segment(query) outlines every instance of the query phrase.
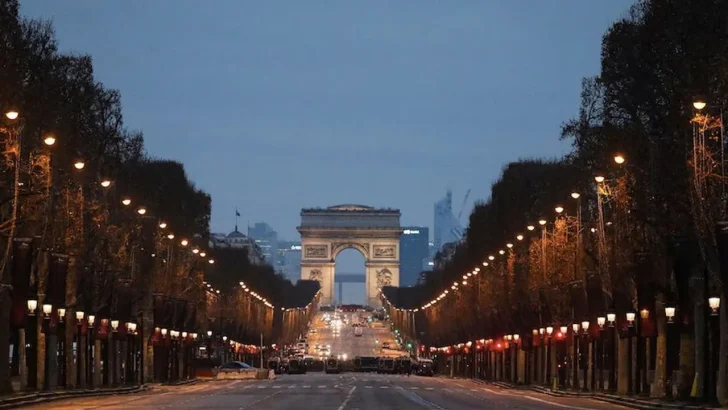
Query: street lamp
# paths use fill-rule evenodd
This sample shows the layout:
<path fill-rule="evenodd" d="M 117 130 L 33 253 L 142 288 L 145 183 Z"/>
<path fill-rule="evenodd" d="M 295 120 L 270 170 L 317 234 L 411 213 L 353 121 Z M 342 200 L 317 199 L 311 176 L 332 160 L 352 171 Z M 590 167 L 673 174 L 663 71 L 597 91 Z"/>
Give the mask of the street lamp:
<path fill-rule="evenodd" d="M 85 166 L 85 164 L 84 162 L 79 160 L 74 163 L 74 167 L 78 170 L 82 170 Z"/>
<path fill-rule="evenodd" d="M 52 146 L 55 144 L 56 140 L 56 138 L 49 134 L 49 135 L 46 136 L 43 141 L 47 146 Z"/>
<path fill-rule="evenodd" d="M 535 226 L 531 225 L 528 225 L 527 228 L 527 230 L 532 231 L 535 229 Z"/>
<path fill-rule="evenodd" d="M 138 209 L 137 208 L 137 213 L 140 215 L 145 215 L 147 211 L 146 208 L 142 207 Z"/>
<path fill-rule="evenodd" d="M 167 238 L 171 240 L 172 239 L 174 239 L 175 235 L 171 233 L 167 235 Z"/>
<path fill-rule="evenodd" d="M 556 208 L 555 206 L 555 211 L 559 214 L 561 214 L 564 210 L 565 209 L 561 206 L 557 206 Z"/>
<path fill-rule="evenodd" d="M 119 321 L 117 320 L 111 320 L 111 323 L 112 331 L 115 332 L 117 331 L 119 325 Z"/>
<path fill-rule="evenodd" d="M 27 306 L 29 315 L 34 315 L 38 305 L 38 303 L 37 299 L 31 299 L 27 300 Z"/>
<path fill-rule="evenodd" d="M 613 158 L 615 163 L 619 165 L 620 165 L 625 163 L 626 159 L 623 155 L 620 154 L 616 154 Z"/>
<path fill-rule="evenodd" d="M 626 319 L 628 322 L 628 326 L 631 327 L 633 326 L 633 322 L 634 322 L 636 314 L 633 312 L 627 312 L 626 315 Z"/>
<path fill-rule="evenodd" d="M 127 198 L 122 199 L 122 204 L 126 206 L 130 205 L 131 203 L 131 199 L 127 197 Z"/>
<path fill-rule="evenodd" d="M 13 120 L 17 119 L 20 113 L 14 110 L 10 110 L 5 113 L 6 118 Z"/>
<path fill-rule="evenodd" d="M 609 326 L 612 327 L 614 326 L 616 319 L 616 314 L 614 313 L 608 313 L 607 316 L 607 321 L 609 322 Z"/>
<path fill-rule="evenodd" d="M 711 309 L 711 315 L 716 316 L 717 316 L 719 311 L 720 305 L 720 298 L 718 297 L 712 297 L 708 299 L 709 305 Z"/>
<path fill-rule="evenodd" d="M 107 188 L 111 185 L 111 181 L 107 179 L 105 179 L 101 181 L 100 184 L 102 187 Z"/>
<path fill-rule="evenodd" d="M 601 183 L 604 182 L 605 178 L 605 177 L 601 175 L 598 175 L 594 177 L 594 178 L 597 183 Z"/>
<path fill-rule="evenodd" d="M 50 317 L 50 315 L 52 312 L 52 304 L 43 304 L 42 309 L 43 313 L 46 318 Z"/>
<path fill-rule="evenodd" d="M 160 222 L 158 226 L 160 227 L 158 228 L 165 229 L 167 227 L 167 223 L 163 221 L 161 222 Z"/>
<path fill-rule="evenodd" d="M 704 109 L 707 105 L 707 103 L 704 98 L 700 97 L 696 97 L 693 102 L 692 104 L 693 106 L 696 110 L 700 110 Z"/>
<path fill-rule="evenodd" d="M 674 317 L 676 312 L 676 308 L 671 306 L 667 306 L 669 307 L 665 307 L 665 314 L 667 318 L 667 322 L 669 323 L 673 323 L 674 321 Z"/>
<path fill-rule="evenodd" d="M 215 260 L 214 259 L 210 259 L 208 262 L 210 263 L 208 264 L 214 264 L 215 262 Z"/>
<path fill-rule="evenodd" d="M 182 239 L 180 243 L 183 246 L 187 246 L 189 242 L 187 241 L 189 240 L 183 239 Z"/>
<path fill-rule="evenodd" d="M 76 317 L 77 322 L 79 322 L 79 325 L 82 320 L 83 320 L 84 316 L 84 312 L 82 311 L 76 311 L 75 315 Z"/>
<path fill-rule="evenodd" d="M 577 192 L 573 192 L 572 191 L 571 196 L 574 199 L 578 199 L 580 196 L 581 195 Z"/>
<path fill-rule="evenodd" d="M 522 241 L 524 238 L 525 237 L 521 234 L 519 234 L 516 236 L 517 240 Z"/>
<path fill-rule="evenodd" d="M 597 323 L 601 330 L 602 327 L 603 328 L 606 322 L 606 318 L 602 316 L 601 316 L 597 318 Z"/>

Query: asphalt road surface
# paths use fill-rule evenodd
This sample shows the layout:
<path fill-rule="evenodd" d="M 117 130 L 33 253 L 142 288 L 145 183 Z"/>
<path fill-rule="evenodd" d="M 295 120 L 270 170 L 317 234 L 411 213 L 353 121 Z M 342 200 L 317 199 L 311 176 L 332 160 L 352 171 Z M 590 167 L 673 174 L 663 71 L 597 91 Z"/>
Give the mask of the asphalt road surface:
<path fill-rule="evenodd" d="M 316 329 L 316 333 L 308 335 L 309 350 L 308 354 L 317 357 L 318 353 L 314 350 L 316 343 L 331 346 L 331 354 L 335 356 L 346 354 L 349 359 L 358 356 L 398 356 L 404 353 L 400 351 L 381 349 L 382 344 L 386 342 L 395 347 L 394 337 L 385 324 L 379 322 L 375 322 L 363 328 L 362 336 L 355 336 L 352 325 L 354 321 L 353 316 L 359 315 L 367 319 L 370 314 L 365 312 L 359 313 L 338 313 L 341 318 L 345 317 L 349 318 L 349 324 L 337 328 L 333 326 L 326 326 L 324 319 L 324 313 L 319 312 L 312 322 L 312 328 Z"/>
<path fill-rule="evenodd" d="M 529 391 L 503 390 L 492 386 L 459 379 L 429 378 L 415 376 L 383 375 L 360 373 L 346 373 L 339 375 L 328 375 L 320 373 L 309 373 L 305 375 L 284 375 L 272 381 L 210 381 L 188 386 L 168 387 L 159 387 L 147 392 L 135 395 L 66 400 L 29 407 L 29 409 L 54 409 L 58 410 L 83 409 L 221 409 L 241 410 L 245 409 L 360 410 L 406 410 L 423 409 L 446 410 L 487 409 L 533 409 L 537 410 L 554 409 L 564 410 L 603 409 L 620 409 L 619 406 L 587 399 L 573 398 L 556 398 Z"/>

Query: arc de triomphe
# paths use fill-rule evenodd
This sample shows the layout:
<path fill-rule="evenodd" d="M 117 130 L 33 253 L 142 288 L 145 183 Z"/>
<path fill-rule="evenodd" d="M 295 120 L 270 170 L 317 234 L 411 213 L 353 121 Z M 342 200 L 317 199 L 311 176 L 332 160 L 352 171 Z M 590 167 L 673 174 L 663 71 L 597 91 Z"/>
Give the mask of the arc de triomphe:
<path fill-rule="evenodd" d="M 402 231 L 400 225 L 400 211 L 396 209 L 381 209 L 360 205 L 339 205 L 326 208 L 302 209 L 301 214 L 301 225 L 297 228 L 301 235 L 302 250 L 301 269 L 302 280 L 317 280 L 321 283 L 322 304 L 332 304 L 334 294 L 335 258 L 342 250 L 350 248 L 358 250 L 365 257 L 366 277 L 366 301 L 369 306 L 380 306 L 378 289 L 384 286 L 399 286 L 399 274 L 400 236 Z"/>

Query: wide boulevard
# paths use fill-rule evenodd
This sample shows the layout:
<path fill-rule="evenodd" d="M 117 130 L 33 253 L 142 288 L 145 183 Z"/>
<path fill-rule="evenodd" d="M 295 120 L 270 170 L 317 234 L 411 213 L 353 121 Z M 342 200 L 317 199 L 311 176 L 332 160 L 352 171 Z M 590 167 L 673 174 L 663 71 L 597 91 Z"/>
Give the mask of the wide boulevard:
<path fill-rule="evenodd" d="M 47 403 L 28 408 L 41 409 L 209 409 L 299 409 L 334 410 L 435 409 L 439 410 L 496 409 L 612 409 L 620 407 L 588 399 L 557 398 L 530 391 L 509 390 L 468 380 L 430 377 L 360 373 L 326 374 L 310 372 L 304 375 L 280 375 L 274 380 L 245 380 L 223 381 L 209 380 L 186 386 L 154 386 L 150 391 L 133 395 L 77 399 Z M 362 336 L 355 336 L 351 324 L 336 329 L 325 324 L 322 313 L 312 323 L 317 332 L 309 337 L 309 345 L 331 345 L 331 355 L 400 355 L 404 352 L 380 348 L 385 341 L 395 347 L 393 337 L 385 324 L 375 321 L 364 328 Z M 337 317 L 346 317 L 351 322 L 360 317 L 368 318 L 368 314 L 344 314 Z"/>
<path fill-rule="evenodd" d="M 320 373 L 309 373 L 305 375 L 285 375 L 271 381 L 209 381 L 189 386 L 171 387 L 157 387 L 153 391 L 130 396 L 79 399 L 44 404 L 27 408 L 38 409 L 170 409 L 309 409 L 334 410 L 435 409 L 439 410 L 494 409 L 612 409 L 621 407 L 588 399 L 558 398 L 520 390 L 506 390 L 465 380 L 411 376 L 350 373 L 328 375 Z"/>

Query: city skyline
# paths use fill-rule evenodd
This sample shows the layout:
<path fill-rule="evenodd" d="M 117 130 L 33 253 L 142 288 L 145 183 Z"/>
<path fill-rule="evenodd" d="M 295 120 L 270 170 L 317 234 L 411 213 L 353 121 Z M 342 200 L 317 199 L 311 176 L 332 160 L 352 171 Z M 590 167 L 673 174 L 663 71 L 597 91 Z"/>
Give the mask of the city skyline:
<path fill-rule="evenodd" d="M 93 55 L 95 74 L 106 86 L 122 91 L 125 121 L 130 128 L 143 130 L 149 153 L 181 161 L 197 185 L 213 196 L 211 232 L 230 231 L 236 205 L 245 219 L 275 221 L 281 237 L 294 238 L 300 208 L 352 203 L 401 209 L 403 225 L 431 225 L 431 206 L 449 186 L 458 197 L 471 188 L 474 200 L 487 200 L 489 186 L 506 162 L 522 157 L 558 157 L 569 149 L 566 143 L 558 141 L 559 126 L 577 111 L 581 78 L 599 72 L 599 43 L 606 27 L 628 10 L 631 0 L 592 4 L 574 0 L 559 8 L 533 1 L 523 1 L 521 7 L 483 2 L 453 7 L 437 2 L 367 2 L 366 6 L 323 2 L 290 3 L 284 8 L 271 3 L 216 2 L 215 7 L 199 8 L 195 2 L 127 2 L 123 4 L 23 2 L 21 12 L 30 17 L 52 18 L 61 50 Z M 530 120 L 521 121 L 526 109 Z"/>

